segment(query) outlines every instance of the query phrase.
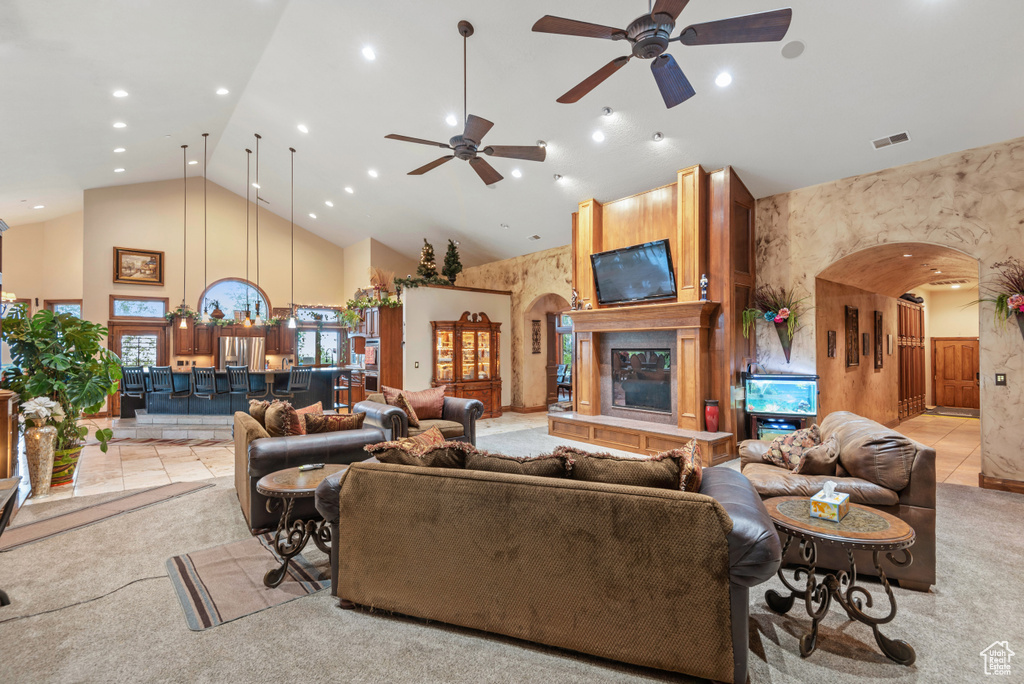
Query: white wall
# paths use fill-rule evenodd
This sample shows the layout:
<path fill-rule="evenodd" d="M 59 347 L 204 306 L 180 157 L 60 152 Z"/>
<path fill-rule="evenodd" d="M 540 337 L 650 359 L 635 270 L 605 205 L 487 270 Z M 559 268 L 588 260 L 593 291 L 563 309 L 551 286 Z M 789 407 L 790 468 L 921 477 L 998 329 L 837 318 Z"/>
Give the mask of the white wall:
<path fill-rule="evenodd" d="M 495 294 L 444 288 L 424 288 L 408 289 L 402 293 L 405 338 L 404 361 L 404 384 L 406 389 L 415 390 L 428 388 L 432 379 L 432 365 L 433 361 L 431 321 L 443 321 L 458 320 L 465 311 L 486 313 L 491 322 L 502 322 L 500 352 L 502 379 L 502 406 L 510 406 L 512 395 L 511 370 L 511 296 L 506 294 Z"/>
<path fill-rule="evenodd" d="M 925 351 L 926 405 L 933 406 L 932 347 L 932 338 L 951 337 L 978 337 L 980 308 L 977 302 L 980 295 L 977 286 L 969 289 L 958 289 L 924 290 L 916 293 L 924 299 L 925 313 Z"/>

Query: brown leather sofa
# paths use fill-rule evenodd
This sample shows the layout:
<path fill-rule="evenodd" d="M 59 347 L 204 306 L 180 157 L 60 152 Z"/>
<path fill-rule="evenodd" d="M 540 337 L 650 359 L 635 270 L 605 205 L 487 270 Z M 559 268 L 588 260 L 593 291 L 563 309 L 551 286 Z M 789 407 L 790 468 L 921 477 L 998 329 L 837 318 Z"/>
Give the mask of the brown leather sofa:
<path fill-rule="evenodd" d="M 449 441 L 464 441 L 476 445 L 476 421 L 483 415 L 484 405 L 478 400 L 444 396 L 442 419 L 420 420 L 420 427 L 410 427 L 407 415 L 401 408 L 387 404 L 383 394 L 370 394 L 365 401 L 357 403 L 353 408 L 353 413 L 366 413 L 365 424 L 377 426 L 383 431 L 388 441 L 414 436 L 436 426 Z"/>
<path fill-rule="evenodd" d="M 763 499 L 779 496 L 811 496 L 821 490 L 823 483 L 829 479 L 837 483 L 836 491 L 849 493 L 851 503 L 863 504 L 892 514 L 907 522 L 916 531 L 916 542 L 910 549 L 914 559 L 910 566 L 898 567 L 882 558 L 882 568 L 888 578 L 898 580 L 902 587 L 925 591 L 935 582 L 936 549 L 935 526 L 936 490 L 935 451 L 871 420 L 849 412 L 833 412 L 820 423 L 822 441 L 835 434 L 839 442 L 840 452 L 837 476 L 816 476 L 802 475 L 763 461 L 762 456 L 768 450 L 769 442 L 748 440 L 740 444 L 741 468 Z M 836 548 L 818 547 L 818 566 L 836 569 L 848 568 L 846 553 Z M 855 558 L 858 574 L 876 574 L 869 552 L 857 552 Z M 792 543 L 784 562 L 798 563 L 797 545 Z"/>
<path fill-rule="evenodd" d="M 772 577 L 780 565 L 780 540 L 756 492 L 744 476 L 728 468 L 705 468 L 700 493 L 450 468 L 430 468 L 363 462 L 323 481 L 316 493 L 316 508 L 332 526 L 332 587 L 344 608 L 356 604 L 500 634 L 634 664 L 728 682 L 743 683 L 747 680 L 749 588 Z"/>
<path fill-rule="evenodd" d="M 356 430 L 287 437 L 270 437 L 264 428 L 246 412 L 235 412 L 234 417 L 235 487 L 244 516 L 252 534 L 275 529 L 279 521 L 279 514 L 268 512 L 266 506 L 267 498 L 256 491 L 256 484 L 261 477 L 281 469 L 314 463 L 346 464 L 367 459 L 363 446 L 384 441 L 384 435 L 378 428 L 370 426 Z M 295 501 L 293 516 L 297 518 L 318 518 L 312 499 L 306 498 Z"/>

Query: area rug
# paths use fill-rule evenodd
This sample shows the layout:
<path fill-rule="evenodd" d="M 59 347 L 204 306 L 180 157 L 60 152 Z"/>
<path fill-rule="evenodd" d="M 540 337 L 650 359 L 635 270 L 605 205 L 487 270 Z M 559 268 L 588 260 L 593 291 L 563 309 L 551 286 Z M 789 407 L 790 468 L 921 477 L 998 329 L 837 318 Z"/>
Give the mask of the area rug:
<path fill-rule="evenodd" d="M 107 519 L 157 504 L 213 486 L 210 482 L 179 482 L 159 486 L 26 524 L 9 528 L 0 541 L 0 552 L 9 551 L 16 548 L 101 522 Z"/>
<path fill-rule="evenodd" d="M 109 440 L 107 444 L 124 446 L 126 445 L 137 446 L 183 446 L 196 447 L 219 446 L 233 446 L 233 440 L 225 439 L 190 439 L 186 438 L 180 439 L 140 438 L 114 438 Z"/>
<path fill-rule="evenodd" d="M 310 563 L 300 554 L 291 559 L 284 581 L 275 589 L 264 586 L 263 578 L 267 571 L 280 565 L 282 559 L 273 548 L 273 534 L 270 533 L 171 558 L 166 563 L 167 572 L 183 610 L 189 630 L 200 631 L 220 625 L 319 591 L 331 586 L 329 562 Z"/>
<path fill-rule="evenodd" d="M 953 417 L 980 418 L 980 409 L 941 407 L 934 407 L 936 408 L 926 410 L 923 415 Z"/>

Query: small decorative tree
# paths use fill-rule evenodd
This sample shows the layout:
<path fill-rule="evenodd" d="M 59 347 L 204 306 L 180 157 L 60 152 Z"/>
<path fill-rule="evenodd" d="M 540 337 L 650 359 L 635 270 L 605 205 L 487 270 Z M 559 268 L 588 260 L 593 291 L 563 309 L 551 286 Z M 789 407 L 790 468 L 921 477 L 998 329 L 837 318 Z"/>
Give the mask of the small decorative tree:
<path fill-rule="evenodd" d="M 444 260 L 442 274 L 447 277 L 451 284 L 454 285 L 458 274 L 463 270 L 456 243 L 450 239 L 448 241 L 448 248 Z"/>
<path fill-rule="evenodd" d="M 417 275 L 426 278 L 437 277 L 437 269 L 435 261 L 435 255 L 433 246 L 424 238 L 424 245 L 421 251 L 420 261 L 417 270 Z"/>

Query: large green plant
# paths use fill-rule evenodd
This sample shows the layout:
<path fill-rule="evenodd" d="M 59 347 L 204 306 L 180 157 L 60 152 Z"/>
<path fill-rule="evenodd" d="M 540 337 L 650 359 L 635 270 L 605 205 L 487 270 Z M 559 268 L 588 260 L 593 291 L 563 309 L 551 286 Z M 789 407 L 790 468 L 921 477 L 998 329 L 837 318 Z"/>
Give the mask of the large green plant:
<path fill-rule="evenodd" d="M 57 449 L 67 449 L 79 446 L 88 433 L 87 428 L 76 423 L 83 413 L 95 413 L 103 409 L 107 396 L 115 393 L 122 375 L 120 359 L 101 345 L 108 332 L 106 328 L 66 313 L 60 315 L 44 309 L 28 319 L 21 308 L 4 320 L 1 339 L 9 345 L 12 365 L 3 370 L 0 386 L 18 393 L 23 401 L 38 397 L 50 397 L 64 408 L 64 419 L 58 423 Z M 104 453 L 113 431 L 103 428 L 95 433 Z"/>

